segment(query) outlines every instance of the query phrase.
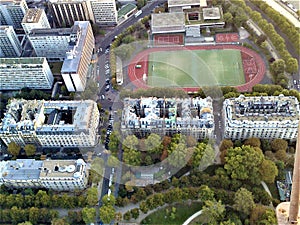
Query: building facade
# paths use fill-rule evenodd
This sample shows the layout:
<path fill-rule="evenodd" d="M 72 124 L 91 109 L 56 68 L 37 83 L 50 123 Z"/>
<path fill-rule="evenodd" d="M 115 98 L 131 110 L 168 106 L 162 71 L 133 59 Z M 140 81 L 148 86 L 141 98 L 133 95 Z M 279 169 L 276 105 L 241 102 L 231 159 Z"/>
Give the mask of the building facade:
<path fill-rule="evenodd" d="M 0 25 L 8 25 L 13 26 L 14 29 L 20 29 L 22 28 L 21 23 L 28 9 L 28 8 L 27 4 L 25 0 L 1 0 L 0 3 Z"/>
<path fill-rule="evenodd" d="M 0 26 L 0 57 L 18 57 L 21 55 L 22 51 L 22 47 L 20 42 L 12 26 Z"/>
<path fill-rule="evenodd" d="M 99 112 L 96 104 L 93 100 L 79 101 L 53 101 L 35 100 L 13 99 L 7 107 L 7 111 L 5 116 L 2 120 L 0 126 L 0 137 L 7 146 L 10 142 L 14 142 L 21 146 L 25 146 L 27 144 L 32 144 L 45 147 L 90 147 L 96 145 L 97 141 L 97 129 L 99 121 Z"/>
<path fill-rule="evenodd" d="M 138 137 L 144 137 L 152 133 L 155 133 L 162 136 L 166 135 L 170 136 L 177 133 L 194 137 L 198 139 L 212 138 L 214 133 L 214 120 L 212 103 L 212 99 L 208 97 L 204 99 L 198 98 L 187 98 L 183 99 L 177 98 L 159 98 L 154 97 L 150 98 L 131 99 L 129 98 L 124 99 L 124 107 L 122 115 L 121 127 L 122 135 L 126 136 L 134 134 Z"/>
<path fill-rule="evenodd" d="M 76 41 L 76 45 L 69 45 L 69 49 L 66 54 L 66 58 L 63 63 L 61 70 L 61 72 L 63 79 L 68 91 L 75 92 L 80 92 L 85 90 L 86 82 L 87 79 L 89 66 L 92 58 L 93 52 L 95 46 L 95 42 L 93 34 L 91 24 L 87 21 L 77 21 L 74 23 L 74 27 L 79 30 L 78 35 Z"/>
<path fill-rule="evenodd" d="M 86 21 L 93 20 L 90 16 L 87 5 L 87 1 L 85 0 L 50 0 L 49 3 L 49 8 L 52 13 L 55 22 L 58 27 L 69 27 L 73 26 L 75 21 Z"/>
<path fill-rule="evenodd" d="M 246 97 L 242 95 L 237 98 L 225 99 L 223 106 L 223 111 L 225 118 L 225 123 L 224 138 L 236 140 L 241 140 L 253 137 L 264 139 L 275 139 L 277 138 L 291 140 L 295 140 L 297 136 L 297 132 L 299 120 L 299 104 L 297 98 L 290 96 L 274 96 L 252 97 Z"/>
<path fill-rule="evenodd" d="M 44 160 L 44 161 L 32 159 L 16 159 L 18 160 L 6 161 L 2 161 L 0 165 L 0 183 L 10 188 L 45 188 L 50 189 L 56 191 L 66 191 L 81 190 L 86 188 L 88 173 L 85 162 L 81 159 L 75 160 Z"/>
<path fill-rule="evenodd" d="M 90 17 L 94 23 L 105 26 L 105 25 L 112 26 L 116 25 L 118 17 L 115 0 L 88 0 L 88 8 L 90 15 Z"/>
<path fill-rule="evenodd" d="M 36 89 L 51 89 L 53 84 L 54 79 L 48 63 L 46 58 L 38 57 L 25 57 L 21 58 L 0 58 L 0 90 L 20 90 L 25 87 Z"/>
<path fill-rule="evenodd" d="M 30 8 L 32 9 L 28 9 L 28 10 L 22 21 L 21 26 L 22 24 L 23 29 L 25 32 L 25 34 L 29 34 L 30 33 L 32 29 L 47 28 L 51 28 L 45 12 L 43 9 L 36 9 Z"/>
<path fill-rule="evenodd" d="M 28 38 L 35 52 L 38 57 L 46 57 L 50 61 L 63 61 L 66 57 L 66 52 L 69 50 L 70 46 L 75 46 L 78 39 L 80 35 L 80 30 L 77 25 L 70 28 L 48 29 L 34 29 L 29 33 Z"/>

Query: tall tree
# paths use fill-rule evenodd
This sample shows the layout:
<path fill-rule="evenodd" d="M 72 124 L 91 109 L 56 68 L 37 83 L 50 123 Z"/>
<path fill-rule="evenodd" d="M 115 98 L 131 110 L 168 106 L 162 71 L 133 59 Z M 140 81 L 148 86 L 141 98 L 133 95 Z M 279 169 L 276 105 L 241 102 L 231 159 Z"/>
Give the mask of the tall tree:
<path fill-rule="evenodd" d="M 96 187 L 92 187 L 88 189 L 87 192 L 86 201 L 89 207 L 90 206 L 95 206 L 97 204 L 98 200 L 98 189 Z"/>
<path fill-rule="evenodd" d="M 151 133 L 147 138 L 145 141 L 146 152 L 147 151 L 151 153 L 161 153 L 161 152 L 163 148 L 162 149 L 162 144 L 161 137 L 158 135 L 154 133 Z"/>
<path fill-rule="evenodd" d="M 253 147 L 259 147 L 260 149 L 261 143 L 259 138 L 257 138 L 251 137 L 253 138 L 248 138 L 244 143 L 244 145 L 249 145 Z"/>
<path fill-rule="evenodd" d="M 13 155 L 16 156 L 18 156 L 20 152 L 21 148 L 19 145 L 14 142 L 10 142 L 8 145 L 8 152 Z"/>
<path fill-rule="evenodd" d="M 291 57 L 287 60 L 286 65 L 286 71 L 289 73 L 296 73 L 298 70 L 298 60 L 294 58 Z"/>
<path fill-rule="evenodd" d="M 180 144 L 175 144 L 170 148 L 168 156 L 168 163 L 173 166 L 177 168 L 181 168 L 185 166 L 187 162 L 187 148 L 185 144 L 183 143 L 178 143 Z"/>
<path fill-rule="evenodd" d="M 222 141 L 220 147 L 220 151 L 223 151 L 233 147 L 234 146 L 232 141 L 229 139 L 225 139 L 223 140 Z"/>
<path fill-rule="evenodd" d="M 113 206 L 109 205 L 107 206 L 103 206 L 99 209 L 100 213 L 100 218 L 105 224 L 109 224 L 115 217 L 115 208 L 114 210 Z"/>
<path fill-rule="evenodd" d="M 114 196 L 113 195 L 107 196 L 109 195 L 104 195 L 102 198 L 102 202 L 104 206 L 110 206 L 108 205 L 114 206 L 116 202 L 116 200 Z"/>
<path fill-rule="evenodd" d="M 250 215 L 250 214 L 255 206 L 255 205 L 252 193 L 246 189 L 244 188 L 240 188 L 235 194 L 234 199 L 234 203 L 233 208 L 238 211 L 243 213 L 246 215 Z"/>
<path fill-rule="evenodd" d="M 204 222 L 206 224 L 216 225 L 220 224 L 220 222 L 224 217 L 225 210 L 225 206 L 220 202 L 222 201 L 213 201 L 207 200 L 209 201 L 205 201 L 205 204 L 202 209 L 202 217 L 201 215 L 202 221 L 200 222 Z"/>
<path fill-rule="evenodd" d="M 265 159 L 260 166 L 260 170 L 259 170 L 263 181 L 265 181 L 267 183 L 274 183 L 275 179 L 275 178 L 278 174 L 278 170 L 276 165 L 273 161 L 266 159 Z"/>
<path fill-rule="evenodd" d="M 280 139 L 274 139 L 271 143 L 271 147 L 273 151 L 284 150 L 285 152 L 288 146 L 288 142 L 286 140 Z"/>
<path fill-rule="evenodd" d="M 86 207 L 82 209 L 82 217 L 83 221 L 87 224 L 94 223 L 96 219 L 96 212 L 95 208 L 90 208 Z"/>
<path fill-rule="evenodd" d="M 31 156 L 35 154 L 36 150 L 36 147 L 35 146 L 31 144 L 26 144 L 28 145 L 25 145 L 24 149 L 27 156 Z"/>
<path fill-rule="evenodd" d="M 139 166 L 141 162 L 141 152 L 137 150 L 125 148 L 123 156 L 123 160 L 126 164 L 134 166 Z"/>
<path fill-rule="evenodd" d="M 136 149 L 137 146 L 139 142 L 137 137 L 134 135 L 130 135 L 126 137 L 123 141 L 123 148 L 132 149 Z"/>

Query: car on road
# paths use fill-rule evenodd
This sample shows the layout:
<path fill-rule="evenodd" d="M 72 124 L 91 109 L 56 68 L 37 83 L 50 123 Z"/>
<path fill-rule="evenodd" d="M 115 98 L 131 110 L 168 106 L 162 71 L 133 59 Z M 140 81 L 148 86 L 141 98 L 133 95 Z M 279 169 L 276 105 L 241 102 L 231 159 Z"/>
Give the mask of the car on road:
<path fill-rule="evenodd" d="M 108 84 L 110 83 L 110 79 L 108 78 L 105 80 L 107 85 Z"/>
<path fill-rule="evenodd" d="M 101 95 L 101 99 L 104 100 L 105 99 L 105 95 Z"/>
<path fill-rule="evenodd" d="M 110 87 L 110 85 L 106 85 L 105 90 L 105 91 L 109 91 Z"/>

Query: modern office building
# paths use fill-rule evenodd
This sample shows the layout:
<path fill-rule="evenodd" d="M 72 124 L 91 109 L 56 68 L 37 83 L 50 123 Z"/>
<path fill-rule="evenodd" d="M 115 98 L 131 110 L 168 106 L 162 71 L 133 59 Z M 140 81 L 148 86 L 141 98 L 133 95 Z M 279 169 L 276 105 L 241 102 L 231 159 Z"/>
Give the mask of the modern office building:
<path fill-rule="evenodd" d="M 88 172 L 86 167 L 86 163 L 82 159 L 74 160 L 44 160 L 44 161 L 32 159 L 16 159 L 18 160 L 6 161 L 0 161 L 0 183 L 10 188 L 45 188 L 50 189 L 56 191 L 67 191 L 80 190 L 85 188 L 87 183 Z"/>
<path fill-rule="evenodd" d="M 225 119 L 224 138 L 236 140 L 241 140 L 253 137 L 264 139 L 275 139 L 277 138 L 291 140 L 295 140 L 297 136 L 297 132 L 299 120 L 299 103 L 296 97 L 290 96 L 285 96 L 281 95 L 277 96 L 247 97 L 241 95 L 237 98 L 226 99 L 223 104 L 223 111 Z"/>
<path fill-rule="evenodd" d="M 212 138 L 214 131 L 214 120 L 212 103 L 212 99 L 208 97 L 204 99 L 198 98 L 159 98 L 153 97 L 151 98 L 146 98 L 134 99 L 128 98 L 124 99 L 124 107 L 122 115 L 121 127 L 122 135 L 127 136 L 133 134 L 139 137 L 145 137 L 151 133 L 155 133 L 161 135 L 172 135 L 178 133 L 195 137 L 197 139 Z"/>
<path fill-rule="evenodd" d="M 116 25 L 118 17 L 115 0 L 88 0 L 88 9 L 90 14 L 90 18 L 92 19 L 94 23 L 105 26 L 105 25 L 112 26 Z"/>
<path fill-rule="evenodd" d="M 22 28 L 21 23 L 28 9 L 28 8 L 27 4 L 25 0 L 1 0 L 0 3 L 0 25 L 8 25 L 13 26 L 14 29 L 20 29 Z"/>
<path fill-rule="evenodd" d="M 0 137 L 7 146 L 10 142 L 14 142 L 21 146 L 25 146 L 27 144 L 33 144 L 45 147 L 90 147 L 96 145 L 97 141 L 97 129 L 99 121 L 99 112 L 96 104 L 93 100 L 79 101 L 53 101 L 35 100 L 13 99 L 9 104 L 5 115 L 0 124 Z"/>
<path fill-rule="evenodd" d="M 61 70 L 61 72 L 63 79 L 68 91 L 75 92 L 80 92 L 85 90 L 86 82 L 88 74 L 88 70 L 93 54 L 93 50 L 95 46 L 95 42 L 93 34 L 91 24 L 87 21 L 75 21 L 74 27 L 79 30 L 76 38 L 75 45 L 71 44 L 69 45 L 69 49 L 67 53 L 66 58 L 63 63 Z"/>
<path fill-rule="evenodd" d="M 52 13 L 55 22 L 58 27 L 69 27 L 73 26 L 75 21 L 86 21 L 93 20 L 93 15 L 91 14 L 92 18 L 90 18 L 90 14 L 88 9 L 87 6 L 87 1 L 85 0 L 49 0 L 49 8 Z"/>
<path fill-rule="evenodd" d="M 48 61 L 63 61 L 66 57 L 66 52 L 69 50 L 70 46 L 75 46 L 80 36 L 80 29 L 78 26 L 74 26 L 70 28 L 48 29 L 35 29 L 30 32 L 28 38 L 35 52 L 38 57 L 46 57 Z"/>
<path fill-rule="evenodd" d="M 25 87 L 36 89 L 51 89 L 53 84 L 54 79 L 46 58 L 38 57 L 24 57 L 22 58 L 0 58 L 0 90 L 20 90 Z"/>
<path fill-rule="evenodd" d="M 5 26 L 0 26 L 0 58 L 5 57 L 18 57 L 21 55 L 22 51 L 22 47 L 20 42 L 12 26 L 8 26 L 4 25 Z"/>
<path fill-rule="evenodd" d="M 26 34 L 28 34 L 30 33 L 32 29 L 47 28 L 51 28 L 45 12 L 43 9 L 39 9 L 30 8 L 27 12 L 23 19 L 21 24 Z"/>

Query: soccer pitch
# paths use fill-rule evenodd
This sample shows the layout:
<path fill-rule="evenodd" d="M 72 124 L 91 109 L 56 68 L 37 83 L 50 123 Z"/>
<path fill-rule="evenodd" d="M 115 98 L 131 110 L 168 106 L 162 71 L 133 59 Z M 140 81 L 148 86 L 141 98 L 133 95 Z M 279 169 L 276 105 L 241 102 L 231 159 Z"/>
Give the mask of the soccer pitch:
<path fill-rule="evenodd" d="M 217 85 L 226 86 L 237 86 L 245 83 L 245 80 L 242 63 L 241 54 L 239 50 L 223 49 L 214 49 L 210 50 L 190 50 L 168 51 L 164 51 L 153 52 L 149 54 L 148 65 L 148 78 L 147 82 L 148 86 L 157 87 L 188 87 L 211 86 Z"/>

